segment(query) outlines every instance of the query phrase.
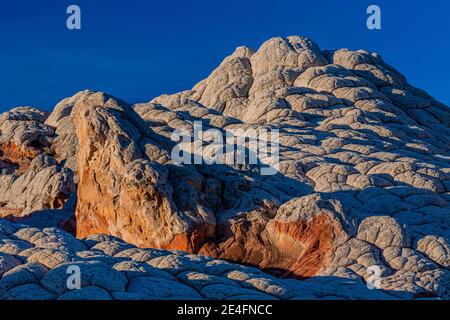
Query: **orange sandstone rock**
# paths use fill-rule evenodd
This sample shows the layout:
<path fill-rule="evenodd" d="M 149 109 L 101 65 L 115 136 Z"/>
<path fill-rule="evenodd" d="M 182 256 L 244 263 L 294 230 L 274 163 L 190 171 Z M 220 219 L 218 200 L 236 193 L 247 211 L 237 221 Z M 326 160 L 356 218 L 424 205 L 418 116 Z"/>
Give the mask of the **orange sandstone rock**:
<path fill-rule="evenodd" d="M 227 227 L 229 238 L 219 243 L 208 243 L 201 249 L 200 253 L 211 256 L 256 266 L 264 270 L 280 276 L 301 277 L 311 277 L 321 272 L 330 264 L 333 252 L 340 245 L 350 239 L 350 234 L 345 231 L 343 224 L 347 224 L 347 230 L 353 231 L 351 216 L 345 217 L 351 221 L 343 221 L 344 217 L 340 204 L 333 200 L 327 200 L 316 194 L 293 199 L 276 210 L 276 215 L 270 214 L 268 209 L 250 213 L 238 220 L 232 219 Z M 255 215 L 257 219 L 252 219 Z"/>
<path fill-rule="evenodd" d="M 168 180 L 169 170 L 168 158 L 161 145 L 151 139 L 151 132 L 130 106 L 125 103 L 99 93 L 92 94 L 88 93 L 74 105 L 74 119 L 77 130 L 78 141 L 77 162 L 79 180 L 78 185 L 78 199 L 76 213 L 76 235 L 81 238 L 91 234 L 102 233 L 117 236 L 137 246 L 178 249 L 194 252 L 212 232 L 210 226 L 215 221 L 207 216 L 188 214 L 179 210 L 173 198 L 173 188 Z M 158 158 L 162 164 L 149 160 L 152 158 Z M 153 150 L 149 157 L 146 153 L 146 148 Z"/>

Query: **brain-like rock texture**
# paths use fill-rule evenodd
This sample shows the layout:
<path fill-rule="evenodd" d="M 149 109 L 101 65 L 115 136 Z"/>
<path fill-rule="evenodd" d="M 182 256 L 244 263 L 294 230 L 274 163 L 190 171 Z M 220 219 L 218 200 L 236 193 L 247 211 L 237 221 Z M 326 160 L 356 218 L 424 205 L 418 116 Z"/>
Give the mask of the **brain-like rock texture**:
<path fill-rule="evenodd" d="M 393 299 L 412 298 L 417 294 L 425 294 L 432 291 L 448 297 L 447 287 L 450 280 L 447 273 L 431 265 L 420 273 L 422 277 L 403 284 L 397 279 L 385 279 L 388 290 L 369 290 L 364 282 L 355 277 L 312 277 L 307 280 L 283 279 L 268 274 L 256 268 L 244 266 L 200 255 L 192 254 L 181 251 L 171 251 L 147 248 L 140 248 L 126 243 L 116 237 L 105 235 L 95 235 L 79 240 L 70 234 L 57 228 L 36 228 L 0 220 L 0 227 L 2 238 L 0 242 L 0 300 L 140 300 L 169 299 L 196 300 L 212 299 L 231 300 L 253 299 L 272 300 L 317 299 Z M 71 287 L 73 270 L 78 270 L 80 276 L 79 287 Z M 352 252 L 352 257 L 362 256 L 363 250 L 360 245 L 354 245 L 359 251 Z M 411 290 L 406 292 L 407 285 Z"/>
<path fill-rule="evenodd" d="M 0 115 L 0 299 L 283 299 L 450 298 L 450 109 L 421 90 L 411 86 L 403 75 L 383 61 L 380 55 L 363 50 L 324 50 L 307 38 L 295 36 L 268 40 L 257 50 L 241 46 L 223 61 L 218 68 L 191 90 L 158 97 L 149 102 L 134 105 L 100 92 L 84 91 L 62 101 L 49 113 L 30 107 L 19 107 Z M 269 157 L 259 153 L 257 163 L 179 163 L 172 152 L 177 148 L 189 151 L 189 157 L 198 158 L 198 152 L 215 146 L 204 133 L 209 129 L 216 129 L 224 135 L 239 130 L 278 130 L 278 142 L 269 141 L 268 149 L 278 145 L 277 172 L 272 175 L 261 175 L 262 168 L 275 165 Z M 172 140 L 173 133 L 196 134 L 200 122 L 205 138 L 201 146 Z M 68 266 L 77 266 L 82 272 L 82 289 L 71 291 L 66 284 Z M 244 147 L 251 151 L 250 141 L 240 140 Z"/>

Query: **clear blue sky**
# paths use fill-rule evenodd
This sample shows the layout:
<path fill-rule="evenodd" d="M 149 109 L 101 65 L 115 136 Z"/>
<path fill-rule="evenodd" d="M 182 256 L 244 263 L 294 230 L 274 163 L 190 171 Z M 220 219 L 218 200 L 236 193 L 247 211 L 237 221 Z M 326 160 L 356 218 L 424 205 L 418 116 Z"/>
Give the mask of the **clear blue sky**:
<path fill-rule="evenodd" d="M 326 0 L 172 0 L 158 1 L 136 0 L 117 1 L 97 0 L 0 0 L 0 112 L 18 105 L 30 105 L 50 109 L 63 98 L 85 88 L 104 91 L 133 103 L 149 101 L 156 96 L 188 89 L 205 77 L 237 46 L 246 45 L 256 48 L 263 42 L 273 36 L 303 35 L 311 38 L 324 49 L 350 48 L 355 49 L 362 48 L 378 52 L 390 63 L 406 75 L 412 84 L 425 90 L 450 106 L 450 0 L 421 1 L 415 0 Z M 82 12 L 82 31 L 69 31 L 66 27 L 66 7 L 71 4 L 80 5 Z M 366 9 L 369 4 L 378 4 L 382 10 L 382 31 L 371 31 L 366 28 Z"/>

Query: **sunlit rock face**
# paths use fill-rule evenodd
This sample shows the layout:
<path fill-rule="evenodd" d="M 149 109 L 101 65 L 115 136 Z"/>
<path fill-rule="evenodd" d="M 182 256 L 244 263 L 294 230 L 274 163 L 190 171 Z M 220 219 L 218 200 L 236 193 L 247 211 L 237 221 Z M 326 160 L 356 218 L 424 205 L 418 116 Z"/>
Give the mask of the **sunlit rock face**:
<path fill-rule="evenodd" d="M 80 260 L 99 253 L 88 245 L 90 238 L 115 239 L 115 244 L 99 244 L 108 256 L 114 256 L 124 248 L 132 248 L 138 257 L 163 250 L 183 250 L 170 259 L 191 259 L 198 261 L 226 261 L 259 268 L 267 279 L 295 278 L 279 284 L 282 293 L 291 284 L 301 292 L 308 286 L 311 295 L 356 298 L 373 294 L 363 289 L 371 280 L 374 266 L 379 270 L 377 286 L 388 296 L 401 298 L 448 297 L 450 256 L 450 109 L 407 82 L 404 76 L 383 61 L 379 55 L 362 50 L 324 50 L 306 37 L 294 37 L 270 39 L 257 50 L 240 46 L 207 78 L 188 91 L 157 97 L 150 102 L 132 105 L 101 92 L 85 91 L 61 101 L 50 114 L 31 107 L 19 107 L 0 115 L 0 215 L 5 226 L 0 231 L 0 259 L 0 268 L 34 268 L 41 280 L 28 288 L 55 298 L 65 294 L 43 283 L 46 275 L 73 256 Z M 278 172 L 273 175 L 261 175 L 261 165 L 177 163 L 171 154 L 177 142 L 172 139 L 173 133 L 180 130 L 192 134 L 200 122 L 204 131 L 215 128 L 224 134 L 233 130 L 279 130 L 279 153 Z M 213 296 L 201 291 L 205 283 L 234 287 L 238 280 L 239 294 L 257 298 L 259 293 L 245 291 L 242 281 L 250 281 L 246 267 L 243 275 L 212 272 L 201 262 L 203 270 L 194 269 L 194 261 L 182 266 L 172 260 L 166 264 L 178 269 L 175 281 L 200 283 L 184 289 L 187 296 L 198 293 L 206 299 Z M 154 263 L 126 255 L 122 265 L 117 260 L 109 272 L 120 284 L 117 288 L 94 287 L 82 293 L 94 297 L 150 297 L 155 283 L 129 285 L 125 288 L 147 288 L 145 292 L 126 292 L 121 284 L 136 281 L 125 271 L 130 268 L 153 273 L 146 268 Z M 80 239 L 63 240 L 67 250 L 48 258 L 56 244 L 20 238 L 16 233 L 27 229 L 26 225 L 42 229 L 52 239 L 58 238 L 45 227 L 60 227 Z M 28 291 L 9 287 L 3 291 L 0 279 L 0 297 L 18 297 Z M 334 290 L 345 279 L 351 279 L 354 290 Z M 299 296 L 291 292 L 284 297 Z"/>

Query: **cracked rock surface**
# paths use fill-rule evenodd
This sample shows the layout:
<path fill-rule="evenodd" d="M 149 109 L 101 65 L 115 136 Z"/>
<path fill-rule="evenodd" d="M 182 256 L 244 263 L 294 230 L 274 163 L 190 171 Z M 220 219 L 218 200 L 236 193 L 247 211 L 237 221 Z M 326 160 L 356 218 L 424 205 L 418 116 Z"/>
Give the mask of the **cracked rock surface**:
<path fill-rule="evenodd" d="M 134 105 L 100 92 L 84 91 L 62 101 L 49 113 L 30 107 L 19 107 L 0 115 L 0 299 L 325 299 L 389 299 L 450 298 L 450 109 L 421 90 L 411 86 L 403 75 L 383 61 L 380 55 L 363 50 L 323 50 L 308 38 L 295 36 L 270 39 L 257 50 L 240 46 L 208 77 L 189 90 Z M 195 133 L 199 121 L 205 130 L 216 129 L 223 133 L 239 130 L 279 130 L 279 171 L 273 175 L 261 175 L 263 169 L 274 165 L 270 157 L 259 155 L 258 164 L 179 164 L 173 157 L 174 147 L 180 147 L 171 139 L 174 132 Z M 66 287 L 67 267 L 77 265 L 82 273 L 82 289 L 70 290 Z M 200 150 L 189 143 L 181 146 L 195 156 Z M 207 140 L 202 146 L 203 152 L 214 145 Z"/>
<path fill-rule="evenodd" d="M 333 277 L 314 277 L 303 281 L 292 279 L 281 279 L 263 272 L 257 268 L 244 266 L 209 257 L 183 252 L 138 247 L 131 245 L 116 237 L 105 235 L 95 235 L 79 240 L 70 234 L 57 228 L 35 228 L 0 220 L 0 300 L 54 300 L 129 300 L 172 299 L 193 300 L 212 299 L 235 300 L 245 299 L 278 300 L 309 299 L 397 299 L 413 296 L 408 292 L 395 292 L 376 290 L 369 290 L 364 282 L 358 279 L 348 279 Z M 70 280 L 69 276 L 74 267 L 80 270 L 80 289 L 71 289 L 67 284 Z M 438 291 L 443 286 L 442 281 L 427 285 Z M 427 277 L 437 276 L 438 271 L 429 270 Z"/>

